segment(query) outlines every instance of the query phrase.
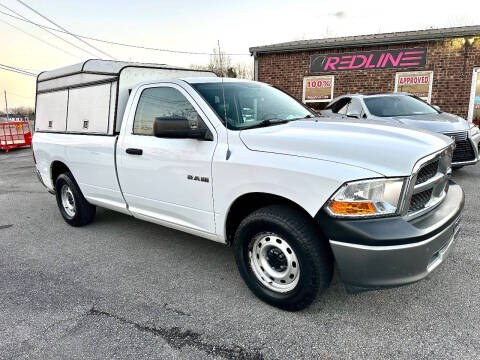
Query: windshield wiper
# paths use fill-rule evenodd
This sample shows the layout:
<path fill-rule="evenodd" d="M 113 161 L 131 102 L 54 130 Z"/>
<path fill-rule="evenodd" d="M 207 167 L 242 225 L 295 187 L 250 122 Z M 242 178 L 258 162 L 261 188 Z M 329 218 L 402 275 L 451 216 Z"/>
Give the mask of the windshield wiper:
<path fill-rule="evenodd" d="M 246 129 L 250 129 L 275 125 L 287 123 L 292 120 L 273 119 L 265 119 L 267 120 L 262 120 L 262 121 L 256 124 L 245 128 Z"/>
<path fill-rule="evenodd" d="M 290 120 L 290 121 L 301 120 L 313 118 L 317 117 L 311 114 L 309 114 L 304 117 L 291 119 Z"/>

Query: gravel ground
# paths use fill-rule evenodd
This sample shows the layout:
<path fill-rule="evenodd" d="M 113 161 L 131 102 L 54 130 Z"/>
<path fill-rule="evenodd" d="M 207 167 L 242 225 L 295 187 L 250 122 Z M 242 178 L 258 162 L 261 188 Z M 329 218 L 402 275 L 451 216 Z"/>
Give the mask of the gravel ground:
<path fill-rule="evenodd" d="M 251 294 L 237 272 L 231 250 L 223 245 L 148 223 L 111 211 L 99 209 L 94 224 L 83 228 L 71 228 L 61 219 L 54 197 L 46 192 L 35 177 L 30 149 L 0 153 L 0 359 L 38 358 L 85 359 L 125 358 L 192 359 L 291 359 L 300 358 L 333 359 L 359 358 L 378 359 L 392 358 L 407 359 L 479 359 L 480 352 L 480 259 L 478 215 L 480 211 L 479 190 L 480 166 L 467 167 L 454 173 L 454 178 L 465 190 L 467 199 L 462 230 L 450 258 L 428 278 L 418 283 L 400 288 L 348 295 L 336 275 L 330 289 L 308 309 L 295 313 L 285 312 L 264 304 Z"/>

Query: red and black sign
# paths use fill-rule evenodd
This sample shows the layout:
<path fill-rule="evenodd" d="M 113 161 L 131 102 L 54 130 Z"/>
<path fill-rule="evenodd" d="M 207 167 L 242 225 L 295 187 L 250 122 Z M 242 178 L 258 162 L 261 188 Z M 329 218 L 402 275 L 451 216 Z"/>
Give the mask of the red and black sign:
<path fill-rule="evenodd" d="M 399 69 L 423 67 L 426 65 L 427 55 L 427 48 L 412 48 L 410 49 L 382 50 L 336 54 L 320 55 L 312 55 L 310 58 L 310 73 L 319 73 L 336 71 L 359 70 L 384 69 L 399 68 Z"/>

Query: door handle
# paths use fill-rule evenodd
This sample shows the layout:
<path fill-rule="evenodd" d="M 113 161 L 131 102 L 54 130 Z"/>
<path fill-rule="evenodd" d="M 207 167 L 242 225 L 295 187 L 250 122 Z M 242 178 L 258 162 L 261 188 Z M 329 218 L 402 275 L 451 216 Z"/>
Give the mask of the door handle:
<path fill-rule="evenodd" d="M 126 151 L 127 154 L 134 155 L 141 155 L 143 154 L 143 150 L 142 149 L 132 148 L 127 148 Z"/>

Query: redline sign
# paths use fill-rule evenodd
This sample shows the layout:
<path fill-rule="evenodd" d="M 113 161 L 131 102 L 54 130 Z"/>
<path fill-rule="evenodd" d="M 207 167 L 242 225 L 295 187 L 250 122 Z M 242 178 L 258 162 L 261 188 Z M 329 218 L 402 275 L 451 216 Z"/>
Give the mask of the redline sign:
<path fill-rule="evenodd" d="M 382 50 L 322 55 L 312 55 L 310 58 L 310 73 L 318 73 L 336 71 L 361 70 L 402 68 L 423 67 L 426 65 L 427 53 L 427 48 L 413 48 L 409 49 Z"/>

